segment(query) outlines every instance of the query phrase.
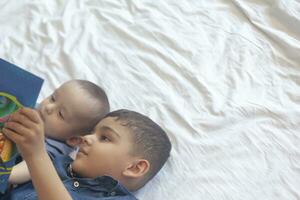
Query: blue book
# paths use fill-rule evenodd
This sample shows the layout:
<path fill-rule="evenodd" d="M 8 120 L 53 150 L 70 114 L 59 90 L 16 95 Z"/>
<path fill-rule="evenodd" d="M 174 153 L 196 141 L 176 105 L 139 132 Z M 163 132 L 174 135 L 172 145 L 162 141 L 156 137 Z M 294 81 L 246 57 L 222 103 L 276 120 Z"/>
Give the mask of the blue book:
<path fill-rule="evenodd" d="M 14 112 L 20 108 L 24 106 L 33 108 L 35 105 L 43 83 L 43 79 L 23 69 L 0 58 L 0 132 L 4 124 L 8 118 L 10 114 Z M 11 153 L 5 159 L 0 156 L 0 192 L 4 192 L 8 186 L 8 178 L 12 168 L 15 164 L 15 161 L 18 155 L 17 149 L 15 145 L 11 142 Z M 0 133 L 0 148 L 3 147 L 5 137 Z"/>

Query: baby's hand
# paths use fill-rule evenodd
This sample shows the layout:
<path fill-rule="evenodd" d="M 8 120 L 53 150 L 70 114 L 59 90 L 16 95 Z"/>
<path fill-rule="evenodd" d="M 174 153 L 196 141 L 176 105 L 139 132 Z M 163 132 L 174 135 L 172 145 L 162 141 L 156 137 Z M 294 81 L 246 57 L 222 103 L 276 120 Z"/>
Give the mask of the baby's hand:
<path fill-rule="evenodd" d="M 11 115 L 8 121 L 5 125 L 2 131 L 8 138 L 15 142 L 23 158 L 26 160 L 26 157 L 30 156 L 34 154 L 36 155 L 41 152 L 45 151 L 44 136 L 44 125 L 37 111 L 29 108 L 22 108 Z"/>

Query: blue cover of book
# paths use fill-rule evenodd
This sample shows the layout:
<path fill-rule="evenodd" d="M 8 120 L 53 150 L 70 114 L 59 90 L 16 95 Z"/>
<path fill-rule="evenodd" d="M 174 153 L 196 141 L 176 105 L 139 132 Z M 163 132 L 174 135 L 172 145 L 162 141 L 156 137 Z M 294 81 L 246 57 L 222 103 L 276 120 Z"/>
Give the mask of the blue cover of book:
<path fill-rule="evenodd" d="M 14 112 L 23 106 L 28 107 L 34 107 L 36 103 L 39 94 L 43 83 L 43 79 L 4 60 L 0 58 L 0 151 L 2 151 L 5 138 L 1 133 L 1 129 L 8 118 L 10 114 Z M 8 183 L 7 181 L 12 168 L 15 164 L 15 160 L 18 155 L 16 147 L 12 142 L 11 144 L 11 153 L 5 158 L 1 153 L 0 162 L 0 192 L 3 192 L 7 189 Z"/>

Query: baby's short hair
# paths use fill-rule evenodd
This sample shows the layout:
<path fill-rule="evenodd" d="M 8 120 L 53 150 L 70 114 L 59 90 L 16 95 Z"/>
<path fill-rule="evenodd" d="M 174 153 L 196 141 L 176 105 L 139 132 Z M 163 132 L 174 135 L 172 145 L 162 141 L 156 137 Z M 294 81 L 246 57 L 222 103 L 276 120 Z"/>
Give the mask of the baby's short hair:
<path fill-rule="evenodd" d="M 163 129 L 159 125 L 153 121 L 148 117 L 137 112 L 132 111 L 124 109 L 119 110 L 108 113 L 105 117 L 116 117 L 116 120 L 120 120 L 121 124 L 128 127 L 131 131 L 132 135 L 133 145 L 131 152 L 134 155 L 142 156 L 145 159 L 149 161 L 150 165 L 150 169 L 141 183 L 137 189 L 141 187 L 154 177 L 163 166 L 167 160 L 170 155 L 171 147 L 171 143 L 167 135 Z"/>
<path fill-rule="evenodd" d="M 74 79 L 69 82 L 73 82 L 76 84 L 88 94 L 91 98 L 97 102 L 97 106 L 99 106 L 99 109 L 98 114 L 93 121 L 93 125 L 91 126 L 95 126 L 110 110 L 110 106 L 109 101 L 107 95 L 104 90 L 99 86 L 91 82 L 86 80 Z"/>

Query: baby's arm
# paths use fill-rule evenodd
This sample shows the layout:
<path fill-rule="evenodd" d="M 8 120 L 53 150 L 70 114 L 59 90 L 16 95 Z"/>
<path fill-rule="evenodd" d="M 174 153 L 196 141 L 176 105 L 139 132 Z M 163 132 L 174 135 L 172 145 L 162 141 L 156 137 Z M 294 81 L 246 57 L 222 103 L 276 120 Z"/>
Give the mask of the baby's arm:
<path fill-rule="evenodd" d="M 9 183 L 12 184 L 21 184 L 26 182 L 30 180 L 31 180 L 30 174 L 26 163 L 27 162 L 23 161 L 14 166 L 11 172 L 9 179 Z"/>
<path fill-rule="evenodd" d="M 6 123 L 3 132 L 8 138 L 15 142 L 23 158 L 26 162 L 31 176 L 32 181 L 38 196 L 38 199 L 49 200 L 62 200 L 60 199 L 69 200 L 73 198 L 70 195 L 63 184 L 58 175 L 45 148 L 44 137 L 44 126 L 42 121 L 38 113 L 34 110 L 27 108 L 23 108 L 11 115 L 9 122 Z"/>

